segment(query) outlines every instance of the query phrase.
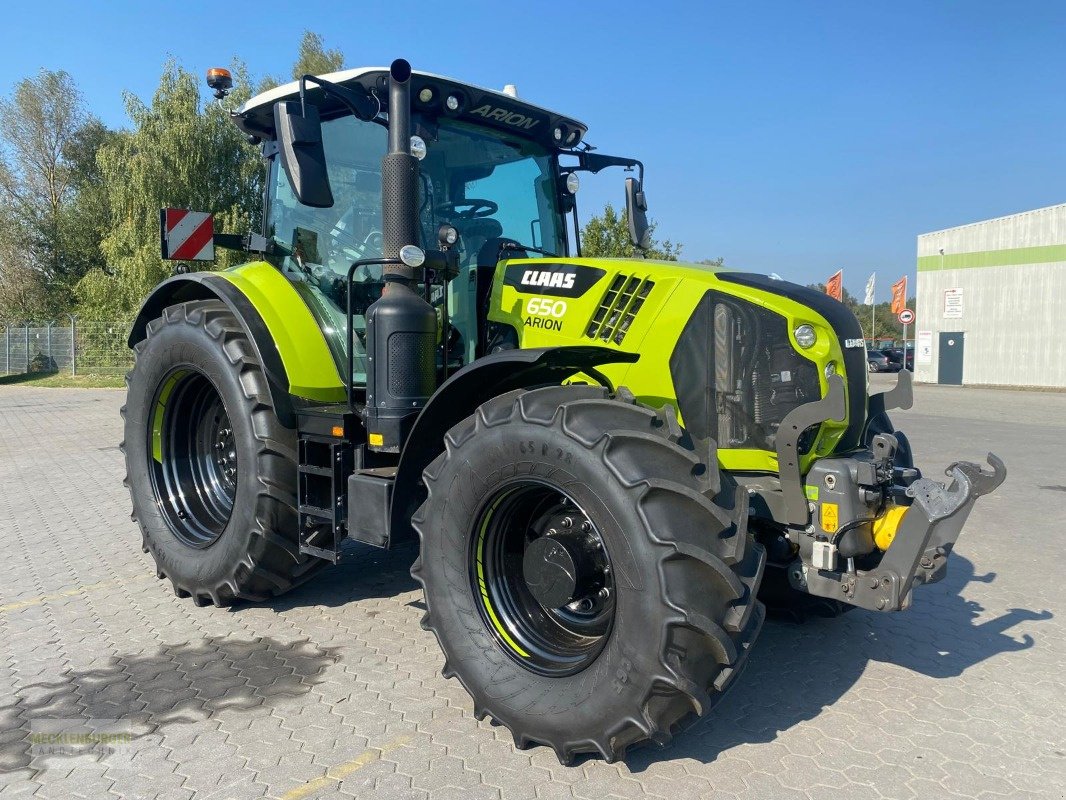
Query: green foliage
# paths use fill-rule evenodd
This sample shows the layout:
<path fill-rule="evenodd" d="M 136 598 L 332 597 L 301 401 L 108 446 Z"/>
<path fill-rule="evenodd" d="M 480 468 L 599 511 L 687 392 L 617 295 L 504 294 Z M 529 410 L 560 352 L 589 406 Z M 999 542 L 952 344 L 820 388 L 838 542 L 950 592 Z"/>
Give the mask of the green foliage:
<path fill-rule="evenodd" d="M 639 256 L 639 252 L 632 244 L 629 236 L 627 215 L 625 211 L 619 214 L 609 202 L 601 215 L 594 216 L 584 225 L 581 235 L 581 245 L 582 255 L 586 257 L 618 257 L 625 258 Z M 644 254 L 646 258 L 652 259 L 674 261 L 678 260 L 682 249 L 680 244 L 674 244 L 668 240 L 661 242 L 652 238 L 650 247 Z M 653 235 L 656 223 L 650 223 L 650 229 Z"/>
<path fill-rule="evenodd" d="M 233 67 L 235 88 L 221 106 L 199 94 L 200 78 L 169 61 L 150 104 L 128 94 L 125 99 L 132 128 L 113 132 L 84 111 L 80 93 L 69 74 L 44 70 L 17 83 L 11 96 L 0 100 L 0 320 L 47 319 L 75 310 L 83 319 L 125 319 L 138 308 L 146 293 L 172 270 L 159 256 L 158 209 L 168 206 L 214 211 L 217 230 L 241 232 L 259 229 L 264 171 L 259 152 L 228 119 L 228 113 L 252 95 L 249 73 L 239 61 Z M 293 75 L 330 73 L 343 67 L 343 54 L 324 48 L 322 37 L 307 30 L 301 40 Z M 218 268 L 244 260 L 244 254 L 219 250 Z M 257 92 L 274 87 L 279 81 L 269 76 L 260 81 Z"/>
<path fill-rule="evenodd" d="M 75 197 L 93 155 L 80 145 L 101 135 L 102 125 L 84 112 L 81 97 L 71 77 L 66 72 L 42 70 L 36 76 L 18 81 L 11 97 L 0 100 L 0 284 L 0 316 L 11 317 L 54 313 L 69 305 L 71 287 L 99 257 L 92 247 L 86 248 L 74 211 Z"/>
<path fill-rule="evenodd" d="M 292 73 L 293 80 L 297 80 L 305 74 L 322 75 L 341 70 L 344 65 L 344 57 L 342 52 L 338 50 L 325 50 L 322 36 L 309 30 L 305 30 L 300 43 L 297 61 L 294 65 Z"/>
<path fill-rule="evenodd" d="M 133 311 L 155 284 L 169 275 L 172 266 L 159 258 L 158 229 L 159 208 L 174 207 L 210 210 L 216 214 L 216 229 L 245 232 L 257 225 L 264 172 L 257 153 L 228 118 L 228 112 L 251 96 L 247 71 L 239 61 L 233 64 L 234 90 L 221 107 L 213 102 L 205 106 L 199 93 L 198 77 L 169 61 L 149 106 L 134 96 L 126 95 L 126 106 L 134 128 L 116 135 L 98 149 L 97 157 L 104 201 L 112 220 L 101 247 L 109 268 L 92 269 L 76 287 L 80 308 L 86 315 L 100 318 L 119 316 Z M 236 261 L 235 254 L 220 251 L 219 267 Z"/>

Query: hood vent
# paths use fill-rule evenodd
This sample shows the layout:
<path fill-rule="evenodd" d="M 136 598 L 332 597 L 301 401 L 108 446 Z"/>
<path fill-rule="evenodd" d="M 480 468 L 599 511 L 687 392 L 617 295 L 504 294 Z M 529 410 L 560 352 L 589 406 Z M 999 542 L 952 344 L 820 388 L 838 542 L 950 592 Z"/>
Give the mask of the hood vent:
<path fill-rule="evenodd" d="M 586 330 L 587 337 L 604 341 L 611 341 L 615 344 L 622 343 L 635 317 L 653 288 L 654 282 L 647 279 L 629 275 L 620 274 L 615 277 L 600 303 Z"/>

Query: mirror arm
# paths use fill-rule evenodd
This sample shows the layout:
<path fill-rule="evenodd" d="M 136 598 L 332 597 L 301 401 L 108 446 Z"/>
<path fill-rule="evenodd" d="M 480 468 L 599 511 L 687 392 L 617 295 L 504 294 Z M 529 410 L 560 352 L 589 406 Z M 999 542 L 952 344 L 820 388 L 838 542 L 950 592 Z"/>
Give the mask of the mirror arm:
<path fill-rule="evenodd" d="M 578 159 L 577 167 L 568 167 L 571 171 L 576 170 L 585 171 L 595 174 L 608 167 L 615 166 L 620 166 L 628 169 L 637 168 L 641 183 L 643 185 L 644 166 L 641 161 L 633 158 L 603 155 L 587 151 L 583 151 L 575 154 Z"/>
<path fill-rule="evenodd" d="M 305 116 L 305 97 L 306 85 L 309 80 L 321 88 L 324 93 L 337 100 L 343 105 L 357 118 L 364 121 L 369 121 L 378 116 L 376 112 L 368 116 L 369 110 L 360 110 L 346 94 L 355 94 L 354 90 L 326 80 L 311 74 L 303 74 L 299 80 L 299 97 L 301 105 L 301 114 Z M 368 103 L 371 98 L 367 97 Z"/>

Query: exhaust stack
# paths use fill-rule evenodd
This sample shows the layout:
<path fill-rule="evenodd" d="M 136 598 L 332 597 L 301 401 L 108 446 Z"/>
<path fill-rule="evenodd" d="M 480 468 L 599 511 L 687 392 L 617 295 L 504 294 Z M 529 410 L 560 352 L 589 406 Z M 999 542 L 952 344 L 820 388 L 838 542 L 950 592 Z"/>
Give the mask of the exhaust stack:
<path fill-rule="evenodd" d="M 417 416 L 436 388 L 437 315 L 434 309 L 413 288 L 421 274 L 421 269 L 400 262 L 383 266 L 384 289 L 381 297 L 367 309 L 367 395 L 364 413 L 370 449 L 382 452 L 399 453 Z M 399 259 L 402 249 L 408 246 L 420 247 L 418 160 L 410 153 L 410 63 L 398 58 L 390 67 L 388 124 L 388 151 L 382 161 L 382 198 L 383 256 L 387 259 Z"/>
<path fill-rule="evenodd" d="M 382 161 L 382 196 L 383 254 L 385 258 L 398 258 L 404 245 L 420 245 L 418 225 L 418 161 L 410 152 L 410 88 L 411 66 L 406 60 L 398 59 L 391 64 L 388 97 L 388 151 Z M 410 281 L 413 277 L 412 267 L 387 265 L 384 271 Z"/>

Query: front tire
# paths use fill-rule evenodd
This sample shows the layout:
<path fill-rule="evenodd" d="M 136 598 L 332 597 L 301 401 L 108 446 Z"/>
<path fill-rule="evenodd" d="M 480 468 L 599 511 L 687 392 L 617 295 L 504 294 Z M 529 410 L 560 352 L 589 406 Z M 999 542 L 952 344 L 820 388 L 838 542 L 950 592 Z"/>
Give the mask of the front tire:
<path fill-rule="evenodd" d="M 614 399 L 600 387 L 566 386 L 508 393 L 490 401 L 446 434 L 446 450 L 424 473 L 429 496 L 412 520 L 421 538 L 421 554 L 411 573 L 424 587 L 428 610 L 422 626 L 434 632 L 445 654 L 445 677 L 457 677 L 473 698 L 476 716 L 490 715 L 510 729 L 519 748 L 538 742 L 552 747 L 564 764 L 580 753 L 595 753 L 610 761 L 622 757 L 627 747 L 643 740 L 667 741 L 673 726 L 689 712 L 705 713 L 738 673 L 763 621 L 763 606 L 755 599 L 766 554 L 746 531 L 746 493 L 707 469 L 668 409 L 658 413 L 637 405 L 624 390 Z"/>
<path fill-rule="evenodd" d="M 125 437 L 123 444 L 134 519 L 141 528 L 143 549 L 155 559 L 158 577 L 169 579 L 178 597 L 191 597 L 197 605 L 228 605 L 239 599 L 261 601 L 288 591 L 327 562 L 299 554 L 297 538 L 296 486 L 296 432 L 281 424 L 272 402 L 265 374 L 238 319 L 219 301 L 197 301 L 169 307 L 147 327 L 147 337 L 136 345 L 136 363 L 127 377 L 127 401 L 123 409 Z"/>

